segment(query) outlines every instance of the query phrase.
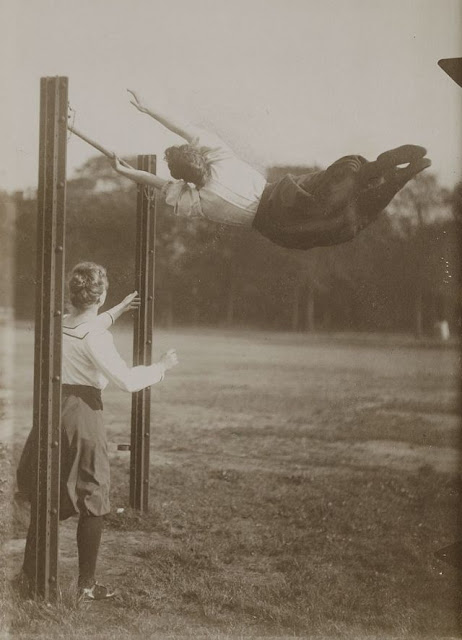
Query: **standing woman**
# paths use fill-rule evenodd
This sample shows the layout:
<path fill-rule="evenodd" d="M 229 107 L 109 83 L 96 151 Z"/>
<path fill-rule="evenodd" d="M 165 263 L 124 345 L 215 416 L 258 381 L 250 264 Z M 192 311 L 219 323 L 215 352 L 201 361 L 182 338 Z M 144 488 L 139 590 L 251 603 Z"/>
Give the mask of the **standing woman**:
<path fill-rule="evenodd" d="M 97 264 L 86 262 L 76 265 L 72 270 L 68 284 L 71 312 L 63 318 L 61 447 L 60 520 L 79 514 L 77 537 L 79 572 L 78 586 L 80 595 L 90 600 L 111 598 L 115 594 L 95 580 L 95 572 L 103 525 L 103 516 L 110 511 L 109 497 L 110 477 L 106 435 L 103 422 L 101 392 L 110 380 L 124 391 L 135 392 L 162 380 L 166 371 L 175 366 L 178 362 L 175 350 L 168 350 L 158 362 L 148 366 L 128 367 L 115 348 L 112 336 L 106 328 L 121 312 L 137 307 L 133 296 L 128 296 L 123 303 L 106 313 L 109 317 L 98 316 L 98 310 L 105 302 L 108 285 L 106 270 Z M 24 448 L 17 471 L 18 489 L 32 501 L 34 497 L 37 434 L 32 430 Z M 21 579 L 27 588 L 34 576 L 34 531 L 29 526 Z"/>

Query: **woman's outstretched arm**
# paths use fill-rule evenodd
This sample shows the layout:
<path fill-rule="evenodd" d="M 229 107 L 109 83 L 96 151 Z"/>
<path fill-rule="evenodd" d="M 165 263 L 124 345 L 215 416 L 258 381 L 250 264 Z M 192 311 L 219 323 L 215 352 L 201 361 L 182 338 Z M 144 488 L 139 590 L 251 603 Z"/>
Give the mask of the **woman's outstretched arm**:
<path fill-rule="evenodd" d="M 203 132 L 203 130 L 191 124 L 180 116 L 169 112 L 168 114 L 161 109 L 148 106 L 138 93 L 132 90 L 128 89 L 128 91 L 133 98 L 130 102 L 142 113 L 145 113 L 159 122 L 168 129 L 191 143 L 195 139 L 199 137 Z"/>
<path fill-rule="evenodd" d="M 99 314 L 94 322 L 97 326 L 103 329 L 107 329 L 114 324 L 121 315 L 126 312 L 139 310 L 141 303 L 140 297 L 137 291 L 135 291 L 127 296 L 117 305 Z"/>
<path fill-rule="evenodd" d="M 118 157 L 114 156 L 111 161 L 112 165 L 116 172 L 123 176 L 128 178 L 138 184 L 155 187 L 160 190 L 168 181 L 160 177 L 149 172 L 135 169 L 123 162 Z"/>
<path fill-rule="evenodd" d="M 129 367 L 122 358 L 115 347 L 112 335 L 106 331 L 94 331 L 89 333 L 85 340 L 88 356 L 101 372 L 111 381 L 123 390 L 132 393 L 157 383 L 163 379 L 165 372 L 174 367 L 178 362 L 176 351 L 172 349 L 163 354 L 159 361 L 150 365 L 141 365 Z"/>

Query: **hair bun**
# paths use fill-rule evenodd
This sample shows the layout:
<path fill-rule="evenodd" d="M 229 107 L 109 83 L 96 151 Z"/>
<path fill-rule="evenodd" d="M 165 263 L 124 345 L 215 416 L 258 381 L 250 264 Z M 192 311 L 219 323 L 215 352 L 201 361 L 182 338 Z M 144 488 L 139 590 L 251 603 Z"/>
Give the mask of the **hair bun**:
<path fill-rule="evenodd" d="M 72 289 L 78 290 L 84 288 L 87 284 L 87 279 L 83 275 L 79 273 L 74 273 L 76 274 L 73 274 L 70 280 L 69 285 Z"/>
<path fill-rule="evenodd" d="M 195 184 L 197 188 L 202 188 L 211 174 L 210 164 L 207 160 L 206 147 L 198 147 L 192 144 L 186 144 L 184 145 L 168 147 L 165 151 L 165 157 L 172 177 L 176 179 L 181 179 L 189 183 Z"/>
<path fill-rule="evenodd" d="M 83 310 L 99 302 L 101 296 L 106 290 L 108 286 L 108 282 L 105 268 L 94 263 L 87 262 L 77 264 L 73 269 L 68 280 L 69 297 L 72 305 L 79 310 Z"/>

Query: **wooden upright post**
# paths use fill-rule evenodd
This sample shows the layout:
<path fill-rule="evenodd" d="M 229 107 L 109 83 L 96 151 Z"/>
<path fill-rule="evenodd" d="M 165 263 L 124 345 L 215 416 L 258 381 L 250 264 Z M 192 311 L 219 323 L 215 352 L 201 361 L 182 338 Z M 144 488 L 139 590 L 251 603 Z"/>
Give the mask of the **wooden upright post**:
<path fill-rule="evenodd" d="M 155 231 L 156 233 L 156 207 L 146 187 L 138 186 L 137 205 L 136 258 L 136 276 L 135 287 L 141 296 L 141 306 L 135 321 L 134 334 L 133 365 L 149 365 L 152 361 L 152 336 L 154 305 Z M 132 401 L 130 472 L 130 507 L 144 512 L 148 511 L 149 487 L 150 430 L 150 410 L 151 394 L 149 387 L 133 394 Z M 156 174 L 156 155 L 140 155 L 138 159 L 138 169 Z"/>
<path fill-rule="evenodd" d="M 56 599 L 58 588 L 58 545 L 60 470 L 61 357 L 64 269 L 64 245 L 67 137 L 68 81 L 67 77 L 47 77 L 41 79 L 38 201 L 35 339 L 33 427 L 37 435 L 36 491 L 31 502 L 31 525 L 34 539 L 35 573 L 32 586 L 35 594 L 48 600 Z"/>

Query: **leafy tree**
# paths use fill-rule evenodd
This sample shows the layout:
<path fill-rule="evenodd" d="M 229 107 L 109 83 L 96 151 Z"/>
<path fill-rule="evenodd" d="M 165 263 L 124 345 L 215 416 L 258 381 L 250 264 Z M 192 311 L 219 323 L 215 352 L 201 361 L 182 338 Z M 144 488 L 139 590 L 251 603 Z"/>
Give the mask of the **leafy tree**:
<path fill-rule="evenodd" d="M 458 270 L 458 225 L 450 214 L 450 203 L 457 207 L 458 190 L 453 194 L 441 189 L 433 176 L 422 175 L 399 194 L 389 209 L 391 215 L 384 214 L 372 225 L 352 241 L 338 246 L 313 249 L 307 252 L 283 249 L 266 240 L 254 230 L 216 224 L 210 221 L 180 219 L 168 212 L 162 200 L 158 199 L 156 247 L 156 323 L 167 324 L 242 325 L 288 330 L 408 330 L 413 325 L 418 335 L 431 330 L 435 320 L 447 318 L 453 325 L 457 324 L 461 297 Z M 134 287 L 136 187 L 130 182 L 115 175 L 105 158 L 95 157 L 84 164 L 67 186 L 66 269 L 81 260 L 94 260 L 107 266 L 110 280 L 109 305 Z M 34 317 L 36 199 L 33 192 L 16 199 L 16 310 L 20 317 Z M 268 177 L 273 180 L 286 173 L 305 173 L 310 169 L 298 167 L 271 167 Z"/>
<path fill-rule="evenodd" d="M 442 268 L 446 269 L 447 258 L 444 246 L 438 233 L 438 226 L 442 221 L 450 218 L 450 210 L 447 204 L 448 192 L 440 187 L 434 174 L 424 173 L 409 183 L 398 195 L 393 204 L 395 228 L 404 241 L 404 247 L 401 253 L 402 277 L 413 301 L 414 315 L 414 330 L 417 337 L 422 336 L 426 328 L 425 315 L 425 307 L 434 304 L 444 278 Z M 439 314 L 432 309 L 433 318 Z"/>

